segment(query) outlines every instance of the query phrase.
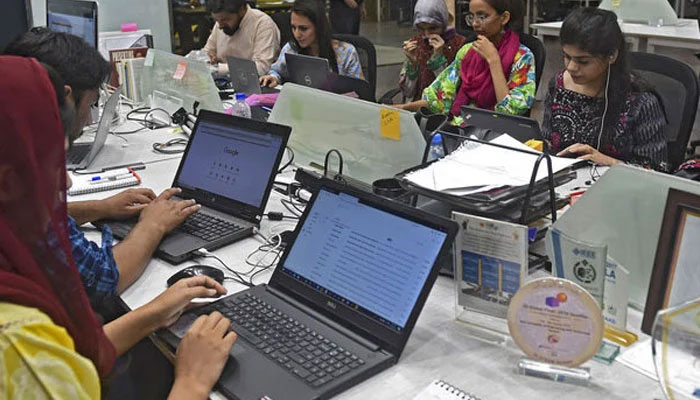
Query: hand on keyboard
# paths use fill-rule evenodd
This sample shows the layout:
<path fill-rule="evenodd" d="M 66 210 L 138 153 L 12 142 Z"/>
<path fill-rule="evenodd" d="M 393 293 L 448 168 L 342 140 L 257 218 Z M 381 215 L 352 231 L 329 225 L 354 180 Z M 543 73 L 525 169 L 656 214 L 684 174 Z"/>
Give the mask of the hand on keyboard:
<path fill-rule="evenodd" d="M 100 208 L 103 214 L 100 219 L 126 219 L 137 216 L 142 210 L 156 198 L 155 194 L 151 189 L 145 188 L 128 189 L 98 202 Z"/>
<path fill-rule="evenodd" d="M 218 379 L 228 358 L 231 349 L 237 339 L 236 333 L 230 330 L 231 322 L 217 311 L 207 315 L 202 315 L 192 325 L 183 338 L 177 349 L 175 364 L 175 382 L 172 389 L 171 398 L 207 398 L 214 385 Z"/>
<path fill-rule="evenodd" d="M 178 188 L 171 188 L 164 191 L 143 210 L 140 215 L 139 223 L 147 224 L 156 228 L 164 235 L 172 230 L 182 223 L 185 219 L 200 210 L 201 206 L 196 204 L 194 200 L 170 200 L 174 196 L 182 191 Z"/>

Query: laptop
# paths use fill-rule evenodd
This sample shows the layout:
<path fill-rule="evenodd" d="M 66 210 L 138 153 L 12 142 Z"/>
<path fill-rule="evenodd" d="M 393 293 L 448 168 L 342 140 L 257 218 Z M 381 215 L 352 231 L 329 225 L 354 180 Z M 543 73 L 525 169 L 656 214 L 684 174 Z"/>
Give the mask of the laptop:
<path fill-rule="evenodd" d="M 351 93 L 352 92 L 356 93 L 360 99 L 368 101 L 374 102 L 374 96 L 369 82 L 364 79 L 341 75 L 330 71 L 327 76 L 327 82 L 324 89 L 331 92 L 339 94 Z"/>
<path fill-rule="evenodd" d="M 241 92 L 247 95 L 253 94 L 270 93 L 279 93 L 278 89 L 266 87 L 260 87 L 259 78 L 255 62 L 251 60 L 229 56 L 227 59 L 229 70 L 231 86 L 237 92 Z"/>
<path fill-rule="evenodd" d="M 106 102 L 96 131 L 94 140 L 92 142 L 80 143 L 74 143 L 71 147 L 66 156 L 67 162 L 66 170 L 79 170 L 88 168 L 92 162 L 103 148 L 112 125 L 121 92 L 121 87 L 115 90 Z"/>
<path fill-rule="evenodd" d="M 295 54 L 285 53 L 287 67 L 289 76 L 289 81 L 293 83 L 317 89 L 325 89 L 328 79 L 330 68 L 328 60 L 324 58 Z"/>
<path fill-rule="evenodd" d="M 216 387 L 228 397 L 239 399 L 326 399 L 367 379 L 397 363 L 437 276 L 438 259 L 445 256 L 455 237 L 457 226 L 454 222 L 366 192 L 326 179 L 307 206 L 281 259 L 268 284 L 254 287 L 186 313 L 161 336 L 175 348 L 188 328 L 198 316 L 218 310 L 232 320 L 232 328 L 239 336 Z"/>
<path fill-rule="evenodd" d="M 199 212 L 191 216 L 175 230 L 164 237 L 155 253 L 159 257 L 171 263 L 176 264 L 191 258 L 194 252 L 201 248 L 212 250 L 253 235 L 261 219 L 291 131 L 289 127 L 208 111 L 201 109 L 174 179 L 172 186 L 183 189 L 177 199 L 193 199 L 202 206 Z M 125 238 L 137 220 L 107 222 L 116 237 Z"/>
<path fill-rule="evenodd" d="M 523 143 L 531 139 L 541 140 L 540 126 L 536 120 L 530 118 L 507 114 L 499 112 L 466 106 L 461 106 L 461 115 L 465 124 L 481 128 L 488 129 L 498 134 L 505 133 Z"/>

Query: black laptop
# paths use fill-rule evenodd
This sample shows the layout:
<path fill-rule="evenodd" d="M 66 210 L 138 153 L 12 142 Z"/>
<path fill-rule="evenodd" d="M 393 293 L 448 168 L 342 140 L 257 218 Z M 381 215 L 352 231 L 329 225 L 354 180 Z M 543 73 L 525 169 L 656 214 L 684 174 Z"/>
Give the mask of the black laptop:
<path fill-rule="evenodd" d="M 121 88 L 117 88 L 105 103 L 101 117 L 96 131 L 94 140 L 90 142 L 73 144 L 66 155 L 67 163 L 66 170 L 79 170 L 88 168 L 102 149 L 106 141 L 112 126 L 118 103 L 121 92 Z"/>
<path fill-rule="evenodd" d="M 278 89 L 260 86 L 256 63 L 252 60 L 228 56 L 227 61 L 229 71 L 231 86 L 237 92 L 241 92 L 247 95 L 253 94 L 270 93 L 279 93 Z"/>
<path fill-rule="evenodd" d="M 317 89 L 323 89 L 327 86 L 328 76 L 330 69 L 328 60 L 324 58 L 304 55 L 285 53 L 287 69 L 289 76 L 288 81 L 297 84 Z"/>
<path fill-rule="evenodd" d="M 536 120 L 527 117 L 519 116 L 467 106 L 462 106 L 460 111 L 465 125 L 488 129 L 497 134 L 507 134 L 523 143 L 531 139 L 541 140 L 540 126 Z"/>
<path fill-rule="evenodd" d="M 455 222 L 334 182 L 326 181 L 312 198 L 298 224 L 291 242 L 267 285 L 257 286 L 184 314 L 172 327 L 161 334 L 175 348 L 189 326 L 199 315 L 218 310 L 230 319 L 239 337 L 216 388 L 231 398 L 289 400 L 327 399 L 365 380 L 397 363 L 437 276 L 439 258 L 444 257 L 453 241 L 457 230 Z"/>
<path fill-rule="evenodd" d="M 157 256 L 171 263 L 179 263 L 191 257 L 193 252 L 201 248 L 211 250 L 237 241 L 253 234 L 261 219 L 291 131 L 290 127 L 202 110 L 199 114 L 172 186 L 182 188 L 181 199 L 194 199 L 203 207 L 162 240 L 156 252 Z M 129 233 L 136 221 L 108 221 L 116 237 L 123 238 Z"/>

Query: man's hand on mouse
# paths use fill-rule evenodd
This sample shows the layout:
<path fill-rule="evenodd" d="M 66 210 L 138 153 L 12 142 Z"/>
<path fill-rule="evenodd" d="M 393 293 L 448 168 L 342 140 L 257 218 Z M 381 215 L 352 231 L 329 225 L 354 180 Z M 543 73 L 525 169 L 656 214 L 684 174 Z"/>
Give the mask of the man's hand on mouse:
<path fill-rule="evenodd" d="M 202 207 L 193 200 L 172 200 L 171 198 L 182 191 L 178 188 L 171 188 L 164 191 L 140 212 L 139 223 L 148 225 L 158 230 L 161 235 L 164 235 L 172 230 L 182 223 L 186 218 L 195 213 Z"/>
<path fill-rule="evenodd" d="M 182 279 L 175 283 L 153 300 L 144 306 L 148 311 L 151 316 L 154 330 L 171 325 L 179 318 L 182 313 L 192 305 L 191 300 L 195 298 L 212 297 L 218 297 L 227 293 L 226 289 L 220 284 L 208 276 L 200 275 L 194 277 Z"/>

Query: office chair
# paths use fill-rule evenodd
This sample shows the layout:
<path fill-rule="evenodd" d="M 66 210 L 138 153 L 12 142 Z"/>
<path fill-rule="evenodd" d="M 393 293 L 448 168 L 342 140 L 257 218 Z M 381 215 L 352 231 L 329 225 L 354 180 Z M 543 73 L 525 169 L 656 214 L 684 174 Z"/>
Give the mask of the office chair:
<path fill-rule="evenodd" d="M 660 98 L 668 123 L 665 129 L 667 138 L 669 166 L 672 170 L 679 166 L 684 159 L 688 143 L 695 119 L 698 105 L 699 87 L 698 79 L 691 67 L 680 61 L 662 55 L 636 52 L 629 52 L 630 67 L 642 77 L 653 87 Z"/>
<path fill-rule="evenodd" d="M 371 41 L 364 37 L 360 36 L 344 34 L 334 34 L 333 38 L 337 40 L 346 42 L 352 44 L 357 50 L 365 79 L 369 84 L 371 91 L 371 97 L 370 101 L 374 102 L 375 100 L 377 72 L 377 61 L 375 48 Z"/>
<path fill-rule="evenodd" d="M 271 17 L 277 26 L 280 32 L 280 46 L 283 47 L 292 39 L 291 20 L 291 13 L 286 11 L 279 11 L 272 14 Z"/>

